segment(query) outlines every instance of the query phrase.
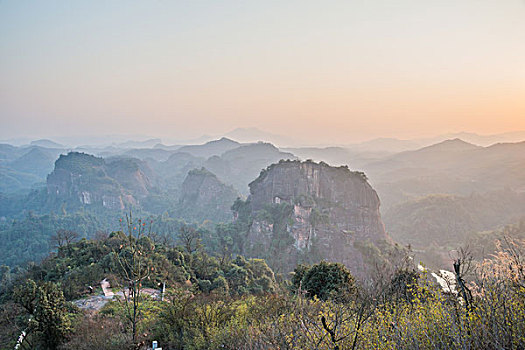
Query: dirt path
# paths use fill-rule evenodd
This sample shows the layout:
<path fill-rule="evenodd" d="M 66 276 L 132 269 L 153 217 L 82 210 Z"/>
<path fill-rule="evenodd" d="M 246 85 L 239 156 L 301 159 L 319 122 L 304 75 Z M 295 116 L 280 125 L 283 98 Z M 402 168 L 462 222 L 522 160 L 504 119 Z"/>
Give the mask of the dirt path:
<path fill-rule="evenodd" d="M 106 278 L 99 283 L 103 291 L 103 295 L 95 295 L 89 296 L 85 298 L 73 301 L 74 304 L 81 309 L 88 310 L 97 311 L 106 305 L 106 303 L 113 299 L 115 293 L 111 289 L 110 283 L 109 283 Z"/>
<path fill-rule="evenodd" d="M 114 293 L 111 288 L 109 281 L 105 278 L 100 284 L 103 291 L 103 295 L 92 295 L 85 298 L 73 301 L 74 304 L 81 309 L 88 310 L 97 311 L 104 307 L 108 302 L 116 297 L 122 299 L 124 296 L 123 292 Z M 141 290 L 141 294 L 146 295 L 150 297 L 155 300 L 160 300 L 161 291 L 156 289 L 148 288 L 144 288 Z M 125 288 L 124 291 L 128 291 Z"/>

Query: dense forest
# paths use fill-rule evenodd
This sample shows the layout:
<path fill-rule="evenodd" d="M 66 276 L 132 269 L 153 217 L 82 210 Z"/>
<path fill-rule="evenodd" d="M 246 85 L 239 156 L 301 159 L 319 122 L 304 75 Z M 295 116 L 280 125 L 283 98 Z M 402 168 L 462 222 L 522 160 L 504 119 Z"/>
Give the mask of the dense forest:
<path fill-rule="evenodd" d="M 410 253 L 399 257 L 393 264 L 378 266 L 367 278 L 357 279 L 344 265 L 322 261 L 311 265 L 298 265 L 289 276 L 275 275 L 264 260 L 247 258 L 227 252 L 209 254 L 203 243 L 205 232 L 182 224 L 173 240 L 152 231 L 152 221 L 124 217 L 121 231 L 100 234 L 91 241 L 69 231 L 60 231 L 53 237 L 58 249 L 40 263 L 13 270 L 2 267 L 0 339 L 3 349 L 12 349 L 20 338 L 19 349 L 138 349 L 155 340 L 164 349 L 446 349 L 524 348 L 525 344 L 525 278 L 523 262 L 523 241 L 506 236 L 497 242 L 494 254 L 482 260 L 474 260 L 468 251 L 460 250 L 454 262 L 455 277 L 440 286 L 424 268 L 417 268 Z M 115 297 L 106 297 L 108 288 Z"/>

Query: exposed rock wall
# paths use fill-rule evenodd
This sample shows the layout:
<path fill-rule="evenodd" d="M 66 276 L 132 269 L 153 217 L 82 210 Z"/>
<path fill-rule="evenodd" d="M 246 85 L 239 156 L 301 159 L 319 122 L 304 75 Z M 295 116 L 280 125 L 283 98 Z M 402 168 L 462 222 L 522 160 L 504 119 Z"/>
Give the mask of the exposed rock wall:
<path fill-rule="evenodd" d="M 380 202 L 376 192 L 367 181 L 364 173 L 352 172 L 345 167 L 331 167 L 324 163 L 289 161 L 282 161 L 262 171 L 260 176 L 250 184 L 250 195 L 247 202 L 251 207 L 253 221 L 246 240 L 246 250 L 256 255 L 265 255 L 260 252 L 271 252 L 277 243 L 282 250 L 283 246 L 279 241 L 288 240 L 292 244 L 286 244 L 284 253 L 275 267 L 281 268 L 282 272 L 293 270 L 295 265 L 309 255 L 314 260 L 324 259 L 345 264 L 355 272 L 362 269 L 365 263 L 362 250 L 358 249 L 359 243 L 368 242 L 375 244 L 391 241 L 385 231 L 379 210 Z M 276 220 L 275 210 L 281 210 L 280 214 L 285 216 L 284 220 Z M 281 254 L 283 251 L 275 251 L 269 255 Z M 264 256 L 271 261 L 272 257 Z"/>
<path fill-rule="evenodd" d="M 99 206 L 110 209 L 121 210 L 125 208 L 126 204 L 137 204 L 138 199 L 147 195 L 151 187 L 150 181 L 136 162 L 139 161 L 130 159 L 115 160 L 107 164 L 105 160 L 91 155 L 71 151 L 68 155 L 62 155 L 55 163 L 55 168 L 47 178 L 47 190 L 49 198 L 75 205 Z"/>

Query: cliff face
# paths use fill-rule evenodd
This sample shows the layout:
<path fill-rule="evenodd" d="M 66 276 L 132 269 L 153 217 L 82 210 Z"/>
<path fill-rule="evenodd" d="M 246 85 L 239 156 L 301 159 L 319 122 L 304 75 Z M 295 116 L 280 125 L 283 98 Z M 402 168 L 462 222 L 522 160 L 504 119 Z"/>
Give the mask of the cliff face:
<path fill-rule="evenodd" d="M 187 219 L 201 221 L 205 220 L 220 221 L 230 221 L 232 216 L 231 211 L 231 204 L 240 195 L 230 186 L 226 185 L 219 180 L 215 175 L 204 168 L 200 170 L 196 169 L 189 172 L 182 185 L 177 214 Z"/>
<path fill-rule="evenodd" d="M 87 154 L 75 152 L 71 152 L 66 155 L 61 155 L 55 163 L 54 171 L 47 177 L 47 191 L 49 197 L 56 200 L 68 202 L 74 205 L 81 205 L 100 206 L 110 209 L 123 210 L 126 204 L 137 204 L 139 199 L 147 195 L 151 185 L 149 179 L 134 160 L 115 160 L 108 163 L 103 159 Z"/>
<path fill-rule="evenodd" d="M 269 252 L 270 258 L 280 256 L 279 261 L 273 266 L 283 272 L 290 271 L 298 262 L 313 262 L 323 259 L 343 263 L 355 272 L 361 271 L 366 263 L 362 247 L 364 243 L 379 245 L 390 240 L 385 231 L 379 212 L 380 201 L 376 192 L 367 181 L 364 173 L 352 172 L 345 167 L 331 167 L 324 163 L 289 161 L 282 161 L 262 171 L 260 176 L 250 184 L 250 194 L 247 203 L 250 207 L 253 220 L 246 241 L 245 248 L 251 255 L 261 255 L 260 252 Z"/>

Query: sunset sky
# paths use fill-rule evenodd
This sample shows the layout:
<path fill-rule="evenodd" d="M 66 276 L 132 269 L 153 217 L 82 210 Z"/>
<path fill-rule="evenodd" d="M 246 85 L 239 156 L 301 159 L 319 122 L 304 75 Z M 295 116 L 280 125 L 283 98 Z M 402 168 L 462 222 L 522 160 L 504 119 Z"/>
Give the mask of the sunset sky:
<path fill-rule="evenodd" d="M 467 131 L 485 134 L 525 129 L 525 0 L 436 0 L 256 1 L 5 1 L 0 1 L 0 139 L 19 137 L 53 137 L 62 135 L 143 134 L 160 137 L 187 139 L 206 134 L 218 135 L 239 127 L 257 127 L 277 134 L 292 135 L 306 143 L 349 143 L 379 137 L 415 138 L 449 132 Z"/>

